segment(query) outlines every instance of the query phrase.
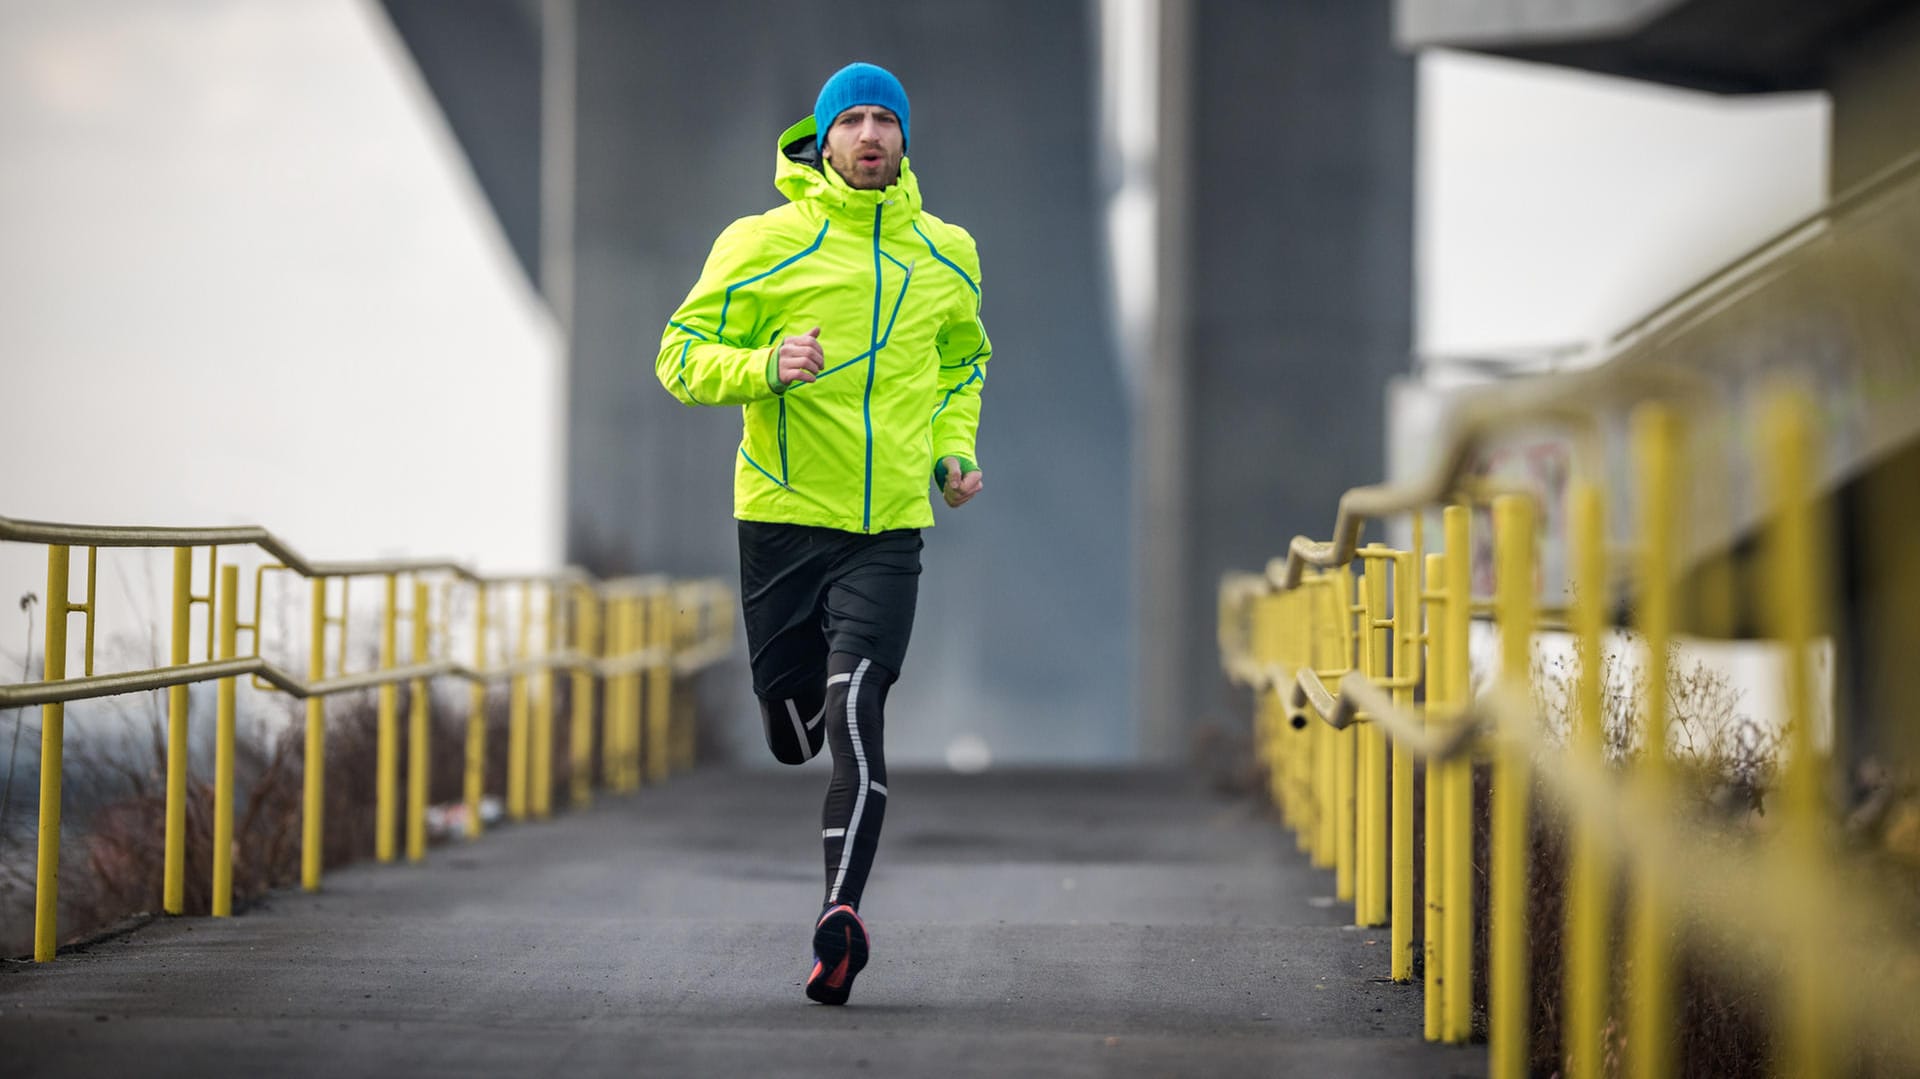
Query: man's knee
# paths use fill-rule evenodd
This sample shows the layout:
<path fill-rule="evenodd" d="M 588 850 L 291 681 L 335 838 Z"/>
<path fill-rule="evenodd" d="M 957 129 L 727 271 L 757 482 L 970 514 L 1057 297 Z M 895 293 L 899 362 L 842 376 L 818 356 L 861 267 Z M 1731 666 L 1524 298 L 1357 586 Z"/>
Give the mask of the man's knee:
<path fill-rule="evenodd" d="M 780 763 L 792 765 L 804 764 L 820 751 L 825 737 L 825 697 L 818 690 L 793 697 L 758 697 L 768 746 Z"/>
<path fill-rule="evenodd" d="M 884 662 L 856 652 L 844 650 L 835 650 L 828 657 L 828 690 L 850 688 L 856 677 L 861 685 L 883 689 L 890 686 L 897 678 L 896 672 Z"/>

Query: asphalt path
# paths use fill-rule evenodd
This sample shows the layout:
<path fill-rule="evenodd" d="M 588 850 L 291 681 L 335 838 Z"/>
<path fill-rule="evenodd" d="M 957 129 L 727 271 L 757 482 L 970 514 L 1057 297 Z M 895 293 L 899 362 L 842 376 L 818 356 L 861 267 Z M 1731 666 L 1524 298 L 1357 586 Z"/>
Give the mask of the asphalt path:
<path fill-rule="evenodd" d="M 1424 1044 L 1419 986 L 1387 982 L 1387 932 L 1349 928 L 1350 908 L 1331 902 L 1332 876 L 1311 869 L 1255 802 L 1219 796 L 1177 773 L 1008 771 L 973 777 L 895 771 L 879 863 L 863 904 L 875 951 L 846 1008 L 815 1006 L 801 994 L 823 877 L 818 837 L 823 771 L 702 771 L 625 799 L 434 851 L 425 867 L 360 866 L 328 876 L 321 894 L 281 893 L 232 920 L 166 919 L 42 966 L 8 963 L 0 973 L 0 1068 L 6 1075 L 569 1076 L 573 1075 L 988 1076 L 1484 1075 L 1484 1051 Z"/>

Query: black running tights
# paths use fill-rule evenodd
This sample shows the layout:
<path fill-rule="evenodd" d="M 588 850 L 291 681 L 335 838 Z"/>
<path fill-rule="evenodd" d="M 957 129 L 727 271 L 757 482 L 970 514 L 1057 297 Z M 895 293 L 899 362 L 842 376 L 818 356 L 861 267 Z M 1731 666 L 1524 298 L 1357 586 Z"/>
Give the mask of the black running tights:
<path fill-rule="evenodd" d="M 828 745 L 833 757 L 833 776 L 826 795 L 822 816 L 827 905 L 845 903 L 857 908 L 877 849 L 888 796 L 884 752 L 884 703 L 895 674 L 875 661 L 836 651 L 829 656 L 825 706 Z"/>

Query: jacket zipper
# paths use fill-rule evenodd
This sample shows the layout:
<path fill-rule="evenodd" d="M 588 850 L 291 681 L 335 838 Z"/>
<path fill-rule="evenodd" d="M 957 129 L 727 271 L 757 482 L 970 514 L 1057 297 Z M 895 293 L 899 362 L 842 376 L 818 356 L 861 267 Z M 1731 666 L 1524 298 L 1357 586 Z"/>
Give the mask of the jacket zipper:
<path fill-rule="evenodd" d="M 777 440 L 780 460 L 781 482 L 783 486 L 790 483 L 788 471 L 787 420 L 785 399 L 783 397 L 777 400 L 779 405 L 777 431 Z"/>
<path fill-rule="evenodd" d="M 873 229 L 873 252 L 875 288 L 866 385 L 863 400 L 863 418 L 866 437 L 862 532 L 871 533 L 871 506 L 873 459 L 873 437 L 871 415 L 871 396 L 876 374 L 879 337 L 879 318 L 883 284 L 880 243 L 883 206 L 885 202 L 876 202 Z"/>

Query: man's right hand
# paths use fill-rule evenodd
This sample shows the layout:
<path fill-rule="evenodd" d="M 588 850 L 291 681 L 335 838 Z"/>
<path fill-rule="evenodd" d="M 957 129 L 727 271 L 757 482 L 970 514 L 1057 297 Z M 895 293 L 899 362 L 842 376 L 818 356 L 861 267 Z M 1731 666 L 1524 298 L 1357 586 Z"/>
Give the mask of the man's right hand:
<path fill-rule="evenodd" d="M 790 386 L 797 382 L 814 382 L 823 367 L 824 355 L 818 340 L 820 327 L 816 326 L 803 335 L 787 336 L 780 344 L 777 354 L 776 374 L 783 386 Z"/>

